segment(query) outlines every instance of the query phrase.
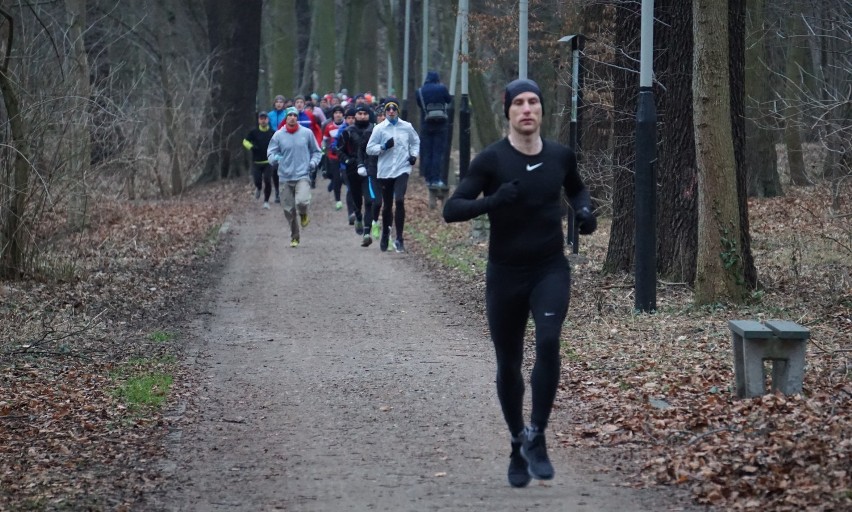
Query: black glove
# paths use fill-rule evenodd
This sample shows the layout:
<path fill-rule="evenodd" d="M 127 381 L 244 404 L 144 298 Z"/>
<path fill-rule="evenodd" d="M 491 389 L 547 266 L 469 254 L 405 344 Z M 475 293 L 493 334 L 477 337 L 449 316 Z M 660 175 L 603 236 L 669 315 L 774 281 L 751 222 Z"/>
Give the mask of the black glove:
<path fill-rule="evenodd" d="M 395 143 L 393 138 L 389 138 L 385 143 L 385 148 L 386 150 L 390 149 L 394 147 Z"/>
<path fill-rule="evenodd" d="M 316 181 L 317 171 L 314 165 L 312 163 L 310 166 L 309 176 L 310 178 L 310 186 L 312 189 L 316 188 Z"/>
<path fill-rule="evenodd" d="M 418 158 L 414 156 L 410 156 L 408 160 L 409 164 L 413 166 L 415 163 L 417 159 Z"/>
<path fill-rule="evenodd" d="M 596 218 L 592 211 L 587 207 L 581 207 L 575 214 L 575 222 L 580 234 L 587 235 L 591 234 L 596 230 L 597 224 Z"/>
<path fill-rule="evenodd" d="M 494 206 L 500 206 L 514 203 L 519 194 L 519 180 L 514 180 L 514 181 L 502 184 L 498 189 L 491 197 L 493 197 L 493 202 Z"/>

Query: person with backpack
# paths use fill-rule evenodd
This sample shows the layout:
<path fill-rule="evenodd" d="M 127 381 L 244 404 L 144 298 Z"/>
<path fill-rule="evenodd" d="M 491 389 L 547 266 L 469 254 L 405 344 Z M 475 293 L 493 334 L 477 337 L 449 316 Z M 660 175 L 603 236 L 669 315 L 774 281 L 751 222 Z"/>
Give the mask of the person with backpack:
<path fill-rule="evenodd" d="M 417 90 L 416 100 L 421 112 L 421 160 L 420 169 L 428 187 L 444 187 L 446 178 L 444 171 L 444 163 L 449 143 L 448 136 L 449 130 L 448 107 L 452 99 L 446 86 L 440 82 L 439 74 L 435 71 L 429 71 L 422 87 Z"/>

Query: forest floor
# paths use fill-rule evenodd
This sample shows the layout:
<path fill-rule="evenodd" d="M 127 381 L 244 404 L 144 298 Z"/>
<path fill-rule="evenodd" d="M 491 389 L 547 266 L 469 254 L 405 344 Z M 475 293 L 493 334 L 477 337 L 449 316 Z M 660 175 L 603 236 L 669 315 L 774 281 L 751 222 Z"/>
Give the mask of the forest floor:
<path fill-rule="evenodd" d="M 748 305 L 695 307 L 687 285 L 658 282 L 656 315 L 634 314 L 631 277 L 601 274 L 609 233 L 606 220 L 595 235 L 581 238 L 580 257 L 573 257 L 572 301 L 563 336 L 563 373 L 549 441 L 559 460 L 576 453 L 586 469 L 625 488 L 688 492 L 696 506 L 733 510 L 840 510 L 852 507 L 852 297 L 852 239 L 848 213 L 830 211 L 830 191 L 819 186 L 790 190 L 785 197 L 750 201 L 752 248 L 761 285 Z M 188 333 L 211 314 L 204 294 L 216 285 L 234 250 L 222 228 L 258 204 L 248 200 L 248 187 L 243 182 L 218 184 L 191 191 L 179 200 L 141 202 L 97 201 L 89 230 L 70 236 L 58 216 L 37 236 L 51 242 L 32 274 L 20 281 L 0 283 L 0 491 L 0 510 L 136 510 L 142 507 L 161 508 L 156 498 L 175 485 L 174 434 L 194 411 L 204 411 L 203 371 L 191 360 L 205 351 Z M 432 306 L 441 315 L 457 310 L 487 336 L 482 310 L 485 243 L 471 244 L 469 224 L 445 225 L 437 210 L 428 210 L 425 189 L 414 185 L 407 200 L 409 253 L 394 265 L 417 276 L 449 301 L 447 310 Z M 752 399 L 734 399 L 728 319 L 776 319 L 793 320 L 811 329 L 803 394 L 786 397 L 775 393 Z M 247 418 L 225 416 L 222 423 L 240 426 Z M 326 256 L 317 254 L 315 263 L 320 269 Z M 493 404 L 486 414 L 500 414 Z M 444 317 L 443 329 L 455 323 Z"/>

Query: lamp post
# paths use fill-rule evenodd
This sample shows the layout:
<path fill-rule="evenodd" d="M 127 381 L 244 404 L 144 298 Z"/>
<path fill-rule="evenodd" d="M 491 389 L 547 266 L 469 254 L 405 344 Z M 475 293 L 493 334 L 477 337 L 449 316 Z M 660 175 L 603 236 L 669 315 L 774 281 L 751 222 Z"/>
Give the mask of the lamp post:
<path fill-rule="evenodd" d="M 656 311 L 656 124 L 657 120 L 654 96 L 652 89 L 653 55 L 653 0 L 642 0 L 641 19 L 640 76 L 639 98 L 637 104 L 635 186 L 635 310 L 643 312 Z"/>
<path fill-rule="evenodd" d="M 570 43 L 572 59 L 571 104 L 571 114 L 569 128 L 569 146 L 574 152 L 579 165 L 581 153 L 581 122 L 578 113 L 582 105 L 582 94 L 584 75 L 581 64 L 581 55 L 584 49 L 585 37 L 580 34 L 565 36 L 558 40 L 559 43 Z M 567 238 L 572 247 L 572 254 L 578 254 L 579 248 L 579 233 L 575 225 L 575 218 L 572 211 L 567 220 L 568 228 Z"/>
<path fill-rule="evenodd" d="M 471 112 L 469 105 L 468 90 L 468 61 L 469 57 L 468 34 L 469 25 L 468 24 L 469 0 L 459 0 L 459 14 L 462 19 L 461 50 L 462 65 L 461 78 L 461 98 L 459 116 L 459 136 L 460 180 L 466 176 L 469 167 L 470 159 L 470 134 Z"/>

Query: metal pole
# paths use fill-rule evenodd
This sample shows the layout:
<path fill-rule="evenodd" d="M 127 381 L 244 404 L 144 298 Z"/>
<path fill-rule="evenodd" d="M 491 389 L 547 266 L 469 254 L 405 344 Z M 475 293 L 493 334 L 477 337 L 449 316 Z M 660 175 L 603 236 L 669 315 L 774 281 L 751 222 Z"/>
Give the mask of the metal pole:
<path fill-rule="evenodd" d="M 394 56 L 390 53 L 388 53 L 387 60 L 387 95 L 391 95 L 391 91 L 393 91 L 393 58 Z M 390 9 L 390 15 L 391 20 L 395 19 L 394 13 L 396 4 L 395 0 L 391 0 L 389 5 Z"/>
<path fill-rule="evenodd" d="M 451 187 L 456 185 L 456 172 L 449 173 L 453 141 L 455 119 L 455 96 L 456 84 L 458 77 L 458 63 L 460 50 L 462 26 L 462 17 L 460 11 L 457 16 L 454 38 L 453 51 L 450 80 L 448 86 L 451 100 L 447 110 L 448 118 L 447 141 L 442 173 L 444 181 L 447 185 Z"/>
<path fill-rule="evenodd" d="M 642 0 L 641 21 L 640 76 L 640 89 L 637 107 L 635 189 L 635 310 L 645 312 L 651 312 L 656 310 L 656 144 L 656 115 L 654 95 L 652 90 L 653 54 L 653 0 Z"/>
<path fill-rule="evenodd" d="M 469 107 L 468 90 L 468 73 L 469 69 L 468 64 L 469 51 L 468 44 L 469 33 L 468 18 L 468 0 L 460 0 L 459 5 L 459 14 L 462 18 L 461 57 L 463 59 L 462 63 L 461 84 L 461 101 L 459 118 L 460 130 L 459 136 L 460 176 L 462 180 L 466 175 L 469 167 L 470 159 L 470 135 L 471 111 Z"/>
<path fill-rule="evenodd" d="M 410 45 L 410 33 L 411 11 L 411 0 L 406 0 L 405 8 L 404 43 L 403 68 L 403 77 L 401 87 L 401 95 L 402 103 L 401 107 L 404 109 L 401 113 L 403 119 L 407 119 L 407 97 L 409 69 Z"/>
<path fill-rule="evenodd" d="M 582 34 L 565 36 L 557 41 L 561 43 L 571 43 L 572 70 L 571 89 L 571 111 L 570 115 L 568 145 L 574 152 L 579 164 L 581 157 L 581 119 L 578 112 L 582 106 L 583 88 L 583 72 L 581 60 L 581 55 L 584 48 L 585 38 Z M 579 248 L 579 232 L 575 228 L 574 212 L 570 208 L 567 217 L 567 232 L 566 241 L 572 245 L 572 254 L 578 254 Z"/>
<path fill-rule="evenodd" d="M 428 43 L 429 39 L 429 0 L 422 0 L 423 11 L 422 16 L 422 32 L 421 43 L 422 47 L 421 64 L 421 70 L 422 74 L 420 82 L 425 82 L 426 76 L 428 71 L 429 55 L 428 51 L 429 47 Z"/>
<path fill-rule="evenodd" d="M 519 0 L 519 65 L 518 78 L 523 79 L 527 79 L 527 65 L 528 43 L 528 0 Z"/>

